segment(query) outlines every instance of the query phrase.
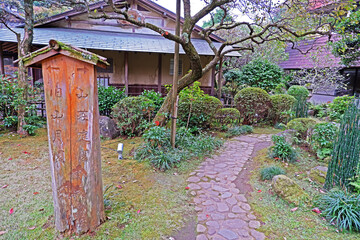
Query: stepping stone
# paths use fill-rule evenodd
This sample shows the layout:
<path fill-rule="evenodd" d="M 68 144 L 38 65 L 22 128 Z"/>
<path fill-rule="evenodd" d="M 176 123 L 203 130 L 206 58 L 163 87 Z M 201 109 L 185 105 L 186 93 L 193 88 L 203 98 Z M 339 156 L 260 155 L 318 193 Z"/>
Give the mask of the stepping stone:
<path fill-rule="evenodd" d="M 233 197 L 226 199 L 226 201 L 228 204 L 233 205 L 237 203 L 237 200 Z"/>
<path fill-rule="evenodd" d="M 200 178 L 195 176 L 193 176 L 187 179 L 189 180 L 186 181 L 193 183 L 199 182 L 200 180 Z"/>
<path fill-rule="evenodd" d="M 200 186 L 194 183 L 192 183 L 187 186 L 192 190 L 199 190 L 202 188 Z"/>
<path fill-rule="evenodd" d="M 225 203 L 217 203 L 217 208 L 219 212 L 224 212 L 229 211 L 229 208 L 227 204 Z"/>
<path fill-rule="evenodd" d="M 218 231 L 218 234 L 222 236 L 228 240 L 231 240 L 238 239 L 238 235 L 234 232 L 230 230 L 226 229 L 221 229 L 222 230 Z"/>
<path fill-rule="evenodd" d="M 200 234 L 202 235 L 198 235 L 196 238 L 196 240 L 208 240 L 208 239 L 205 234 Z"/>
<path fill-rule="evenodd" d="M 197 227 L 197 232 L 202 233 L 206 231 L 206 227 L 200 224 L 198 224 Z"/>
<path fill-rule="evenodd" d="M 223 222 L 223 226 L 225 226 L 232 229 L 238 229 L 247 228 L 248 223 L 240 219 L 228 219 Z"/>
<path fill-rule="evenodd" d="M 225 199 L 230 197 L 233 195 L 229 192 L 226 192 L 222 194 L 221 197 L 221 198 Z"/>
<path fill-rule="evenodd" d="M 249 222 L 249 227 L 252 228 L 259 228 L 261 224 L 260 223 L 259 221 L 253 221 L 253 220 Z"/>
<path fill-rule="evenodd" d="M 238 206 L 237 205 L 233 207 L 231 211 L 234 213 L 245 213 L 246 211 L 242 209 Z"/>
<path fill-rule="evenodd" d="M 213 220 L 224 220 L 225 219 L 225 215 L 217 213 L 212 213 L 211 216 Z"/>
<path fill-rule="evenodd" d="M 218 222 L 216 221 L 207 221 L 206 224 L 207 226 L 212 227 L 216 229 L 218 229 L 220 227 Z"/>
<path fill-rule="evenodd" d="M 229 191 L 229 190 L 220 186 L 216 185 L 214 185 L 212 189 L 216 191 L 223 192 Z"/>
<path fill-rule="evenodd" d="M 207 189 L 211 187 L 211 183 L 207 182 L 202 182 L 198 183 L 199 186 L 205 189 Z"/>
<path fill-rule="evenodd" d="M 250 211 L 251 209 L 250 205 L 245 203 L 241 203 L 240 207 L 241 205 L 241 209 L 242 208 L 247 211 Z"/>
<path fill-rule="evenodd" d="M 250 230 L 250 234 L 257 240 L 264 240 L 266 238 L 264 234 L 264 233 L 259 232 L 255 230 Z"/>
<path fill-rule="evenodd" d="M 224 163 L 219 163 L 221 164 L 216 164 L 215 167 L 218 168 L 224 168 L 228 165 Z"/>

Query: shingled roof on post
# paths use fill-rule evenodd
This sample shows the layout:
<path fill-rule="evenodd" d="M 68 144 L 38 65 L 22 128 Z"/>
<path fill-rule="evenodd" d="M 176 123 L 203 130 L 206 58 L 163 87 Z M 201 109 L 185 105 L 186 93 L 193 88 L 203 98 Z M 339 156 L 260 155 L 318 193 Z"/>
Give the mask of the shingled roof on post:
<path fill-rule="evenodd" d="M 21 59 L 26 67 L 33 66 L 37 66 L 41 65 L 41 61 L 47 58 L 60 54 L 80 60 L 100 67 L 105 68 L 109 65 L 106 58 L 82 49 L 69 45 L 63 43 L 53 39 L 49 41 L 49 45 L 34 52 L 28 54 Z M 17 62 L 21 60 L 17 60 Z"/>

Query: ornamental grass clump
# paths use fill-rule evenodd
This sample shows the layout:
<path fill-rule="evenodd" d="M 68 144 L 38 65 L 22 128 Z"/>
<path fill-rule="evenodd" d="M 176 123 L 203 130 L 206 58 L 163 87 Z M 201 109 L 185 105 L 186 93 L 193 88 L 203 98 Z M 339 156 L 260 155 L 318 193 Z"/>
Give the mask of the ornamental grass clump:
<path fill-rule="evenodd" d="M 286 174 L 285 169 L 284 171 L 281 167 L 275 166 L 272 166 L 264 168 L 260 171 L 260 173 L 261 180 L 271 180 L 274 176 L 279 175 L 284 175 Z"/>
<path fill-rule="evenodd" d="M 284 136 L 280 136 L 274 135 L 272 137 L 272 141 L 274 142 L 274 146 L 270 147 L 269 157 L 274 158 L 272 159 L 288 162 L 294 162 L 296 159 L 297 155 L 295 150 L 286 140 Z"/>
<path fill-rule="evenodd" d="M 347 230 L 360 232 L 360 194 L 354 194 L 336 189 L 334 189 L 320 197 L 316 204 L 321 211 L 323 216 L 331 223 L 336 225 L 339 230 L 342 231 Z"/>
<path fill-rule="evenodd" d="M 253 131 L 253 127 L 248 125 L 245 125 L 241 126 L 237 126 L 229 129 L 226 134 L 226 137 L 230 137 L 237 136 L 245 134 L 252 133 Z"/>
<path fill-rule="evenodd" d="M 143 134 L 144 143 L 135 153 L 135 159 L 139 161 L 148 161 L 156 168 L 162 171 L 167 170 L 179 165 L 183 161 L 204 156 L 211 153 L 222 145 L 223 141 L 203 133 L 196 135 L 192 134 L 189 129 L 182 128 L 178 129 L 176 136 L 176 148 L 172 148 L 170 142 L 170 130 L 159 126 L 152 127 Z"/>

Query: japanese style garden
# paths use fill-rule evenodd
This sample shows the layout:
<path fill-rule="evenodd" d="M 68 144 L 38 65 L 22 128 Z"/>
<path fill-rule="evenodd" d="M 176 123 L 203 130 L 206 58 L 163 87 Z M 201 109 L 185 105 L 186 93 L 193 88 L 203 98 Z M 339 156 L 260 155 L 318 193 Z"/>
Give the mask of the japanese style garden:
<path fill-rule="evenodd" d="M 126 20 L 135 26 L 151 29 L 170 41 L 180 44 L 190 62 L 189 71 L 174 77 L 178 90 L 172 85 L 166 85 L 165 94 L 154 90 L 143 90 L 141 94 L 130 96 L 125 88 L 101 85 L 95 76 L 97 67 L 105 68 L 110 65 L 105 58 L 87 50 L 51 39 L 49 45 L 32 52 L 28 49 L 19 55 L 17 72 L 0 74 L 0 239 L 157 239 L 180 240 L 227 239 L 360 239 L 360 100 L 355 91 L 350 92 L 348 78 L 336 68 L 314 68 L 286 71 L 277 64 L 287 60 L 286 49 L 307 38 L 337 33 L 340 41 L 328 45 L 345 68 L 358 61 L 358 41 L 360 13 L 354 1 L 343 1 L 331 11 L 309 11 L 309 1 L 287 1 L 273 5 L 275 1 L 204 1 L 202 9 L 196 14 L 190 14 L 190 1 L 183 0 L 184 17 L 180 35 L 131 17 L 130 9 L 113 1 L 106 1 L 113 14 L 100 10 L 89 10 L 92 19 L 117 19 Z M 202 35 L 209 43 L 211 34 L 218 34 L 225 41 L 219 50 L 215 48 L 212 60 L 204 66 L 189 36 L 199 23 L 203 23 Z M 337 92 L 347 92 L 322 103 L 313 101 L 313 95 L 327 86 L 334 86 Z M 213 68 L 214 94 L 206 94 L 202 88 L 201 78 Z M 43 81 L 28 85 L 27 68 L 41 66 Z M 252 19 L 244 22 L 236 18 L 233 8 L 241 11 Z M 242 55 L 238 58 L 227 57 L 229 46 Z M 59 1 L 69 8 L 81 1 Z M 29 1 L 47 9 L 49 5 L 43 5 L 42 1 Z M 46 101 L 46 109 L 39 109 L 39 101 Z M 199 21 L 205 16 L 210 16 L 207 21 Z M 311 57 L 319 62 L 319 54 Z M 0 23 L 7 24 L 4 18 Z"/>

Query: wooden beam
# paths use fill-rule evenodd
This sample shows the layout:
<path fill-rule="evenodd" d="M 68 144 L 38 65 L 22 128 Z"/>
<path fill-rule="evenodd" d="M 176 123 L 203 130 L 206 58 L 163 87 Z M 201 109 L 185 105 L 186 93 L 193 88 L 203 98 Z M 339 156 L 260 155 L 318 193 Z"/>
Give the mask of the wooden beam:
<path fill-rule="evenodd" d="M 211 96 L 214 96 L 215 95 L 215 91 L 214 87 L 215 83 L 215 70 L 216 72 L 215 65 L 212 69 L 211 80 Z"/>
<path fill-rule="evenodd" d="M 158 59 L 158 92 L 161 93 L 162 91 L 162 55 L 160 52 Z"/>
<path fill-rule="evenodd" d="M 218 97 L 221 101 L 222 89 L 222 70 L 223 58 L 220 58 L 219 66 L 218 79 Z"/>
<path fill-rule="evenodd" d="M 1 75 L 5 75 L 4 62 L 3 49 L 3 45 L 2 47 L 3 43 L 1 41 L 0 43 L 0 73 Z"/>
<path fill-rule="evenodd" d="M 125 89 L 125 94 L 128 95 L 129 82 L 128 77 L 128 52 L 125 52 L 124 55 L 124 73 Z"/>

